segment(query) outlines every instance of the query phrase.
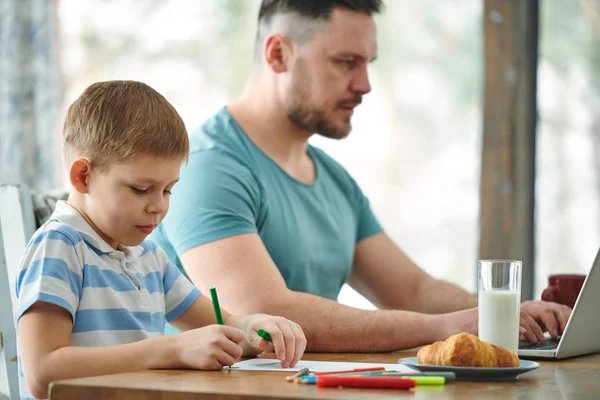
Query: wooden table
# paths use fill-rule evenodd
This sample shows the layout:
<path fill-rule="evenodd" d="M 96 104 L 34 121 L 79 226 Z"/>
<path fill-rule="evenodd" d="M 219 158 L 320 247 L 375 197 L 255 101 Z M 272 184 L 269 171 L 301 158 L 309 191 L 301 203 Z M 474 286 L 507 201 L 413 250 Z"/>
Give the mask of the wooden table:
<path fill-rule="evenodd" d="M 285 381 L 287 373 L 225 370 L 221 371 L 159 370 L 66 380 L 51 384 L 50 400 L 108 399 L 131 400 L 149 400 L 260 399 L 367 399 L 416 398 L 454 399 L 477 398 L 510 400 L 515 399 L 579 399 L 600 398 L 600 354 L 586 356 L 551 362 L 543 361 L 541 368 L 521 375 L 518 380 L 506 382 L 456 381 L 440 387 L 422 386 L 410 391 L 380 389 L 318 388 L 313 385 L 292 384 Z M 399 352 L 382 354 L 306 354 L 303 359 L 314 360 L 395 363 L 398 358 L 414 356 L 416 352 Z"/>

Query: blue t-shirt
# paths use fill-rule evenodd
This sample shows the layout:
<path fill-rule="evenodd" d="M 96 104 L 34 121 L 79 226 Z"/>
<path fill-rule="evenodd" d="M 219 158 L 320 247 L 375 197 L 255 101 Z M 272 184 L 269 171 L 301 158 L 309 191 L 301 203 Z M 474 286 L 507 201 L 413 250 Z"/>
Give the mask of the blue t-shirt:
<path fill-rule="evenodd" d="M 316 178 L 312 184 L 301 183 L 290 176 L 252 142 L 228 111 L 224 108 L 190 135 L 190 155 L 188 164 L 182 168 L 179 183 L 175 185 L 168 214 L 152 237 L 181 269 L 179 256 L 191 248 L 220 239 L 246 233 L 258 233 L 290 290 L 314 294 L 335 300 L 351 271 L 356 243 L 382 230 L 360 188 L 343 167 L 319 149 L 309 145 L 306 149 L 316 168 Z"/>

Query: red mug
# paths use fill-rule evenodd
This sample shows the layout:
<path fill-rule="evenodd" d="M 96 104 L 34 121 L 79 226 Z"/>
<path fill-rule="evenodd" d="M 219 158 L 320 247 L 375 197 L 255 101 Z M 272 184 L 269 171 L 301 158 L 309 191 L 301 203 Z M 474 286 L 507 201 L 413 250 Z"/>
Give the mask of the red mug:
<path fill-rule="evenodd" d="M 555 274 L 548 277 L 549 285 L 542 293 L 542 300 L 546 301 L 550 301 L 566 305 L 573 308 L 586 277 L 586 275 L 576 274 Z"/>

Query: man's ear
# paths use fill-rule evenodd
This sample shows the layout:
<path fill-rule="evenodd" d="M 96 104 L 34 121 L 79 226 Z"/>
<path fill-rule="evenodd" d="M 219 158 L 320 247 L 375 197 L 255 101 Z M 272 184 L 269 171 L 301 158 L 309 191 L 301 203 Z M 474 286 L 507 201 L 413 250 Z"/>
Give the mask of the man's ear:
<path fill-rule="evenodd" d="M 89 190 L 88 179 L 92 170 L 92 166 L 90 161 L 86 158 L 77 158 L 71 165 L 69 172 L 69 176 L 70 182 L 74 189 L 79 193 L 83 194 L 87 194 Z"/>
<path fill-rule="evenodd" d="M 281 73 L 286 72 L 289 70 L 292 59 L 294 48 L 293 44 L 287 36 L 280 34 L 274 34 L 267 37 L 263 51 L 266 63 L 271 70 L 276 73 Z"/>

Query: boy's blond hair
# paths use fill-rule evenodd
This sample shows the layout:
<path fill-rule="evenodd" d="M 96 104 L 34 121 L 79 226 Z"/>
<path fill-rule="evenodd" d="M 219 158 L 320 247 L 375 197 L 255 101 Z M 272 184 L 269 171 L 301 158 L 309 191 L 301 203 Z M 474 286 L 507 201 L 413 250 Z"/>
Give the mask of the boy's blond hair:
<path fill-rule="evenodd" d="M 169 158 L 181 157 L 187 161 L 189 150 L 189 141 L 187 132 L 183 121 L 175 109 L 163 96 L 146 84 L 134 81 L 108 81 L 91 84 L 83 93 L 68 109 L 63 131 L 63 156 L 67 166 L 77 157 L 87 157 L 94 167 L 104 171 L 114 163 L 132 161 L 139 155 L 146 154 Z"/>

